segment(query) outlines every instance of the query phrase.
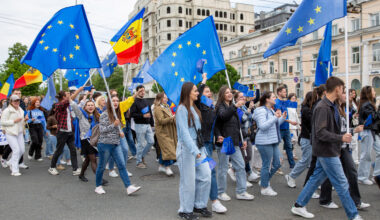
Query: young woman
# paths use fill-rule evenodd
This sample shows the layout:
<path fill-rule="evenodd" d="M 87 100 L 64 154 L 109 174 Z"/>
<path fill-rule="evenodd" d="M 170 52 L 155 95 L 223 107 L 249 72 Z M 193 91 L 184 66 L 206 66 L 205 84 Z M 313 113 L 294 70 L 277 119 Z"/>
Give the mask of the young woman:
<path fill-rule="evenodd" d="M 358 118 L 359 114 L 358 113 L 358 109 L 357 94 L 355 89 L 350 89 L 349 92 L 349 105 L 351 110 L 350 115 L 350 120 L 354 126 L 358 126 L 359 124 Z M 355 133 L 353 137 L 353 141 L 351 142 L 352 150 L 352 156 L 355 163 L 355 164 L 359 164 L 358 144 L 358 133 Z"/>
<path fill-rule="evenodd" d="M 7 140 L 6 139 L 5 132 L 4 134 L 3 130 L 0 125 L 0 159 L 2 167 L 4 168 L 8 167 L 7 163 L 7 159 L 9 155 L 3 156 L 5 155 L 7 149 L 10 149 L 10 147 Z M 0 117 L 1 119 L 3 103 L 1 101 L 0 103 Z M 3 157 L 4 156 L 4 159 Z"/>
<path fill-rule="evenodd" d="M 44 134 L 46 133 L 46 120 L 40 104 L 39 98 L 35 97 L 33 99 L 32 97 L 27 113 L 29 120 L 27 121 L 29 125 L 29 131 L 32 142 L 30 148 L 29 147 L 28 159 L 33 159 L 33 155 L 34 155 L 34 159 L 38 161 L 43 161 L 41 153 Z"/>
<path fill-rule="evenodd" d="M 121 124 L 118 118 L 122 118 L 121 117 L 119 106 L 119 100 L 117 96 L 113 96 L 107 103 L 107 110 L 102 113 L 99 120 L 99 128 L 100 134 L 98 142 L 98 147 L 99 163 L 96 172 L 96 187 L 95 192 L 98 194 L 104 194 L 105 192 L 102 186 L 103 182 L 103 175 L 105 168 L 106 164 L 110 157 L 114 159 L 116 163 L 122 180 L 126 189 L 127 194 L 129 195 L 141 189 L 141 187 L 137 186 L 131 185 L 126 169 L 126 165 L 123 156 L 122 150 L 120 144 L 120 137 L 124 138 L 124 134 L 121 130 L 120 126 Z M 117 118 L 115 118 L 111 105 L 115 108 L 117 114 Z"/>
<path fill-rule="evenodd" d="M 378 130 L 377 123 L 378 117 L 376 113 L 376 108 L 375 103 L 376 93 L 374 89 L 370 86 L 364 86 L 361 91 L 359 109 L 359 124 L 364 126 L 364 131 L 360 133 L 361 140 L 361 144 L 360 161 L 358 169 L 358 179 L 360 183 L 367 185 L 371 185 L 374 183 L 369 179 L 371 167 L 371 152 L 373 148 L 376 154 L 376 158 L 373 176 L 380 175 L 380 140 L 379 135 L 374 133 L 380 132 Z M 372 123 L 369 122 L 371 119 Z"/>
<path fill-rule="evenodd" d="M 174 175 L 170 167 L 176 159 L 176 151 L 177 137 L 175 116 L 172 113 L 167 103 L 168 99 L 164 92 L 157 94 L 154 104 L 154 111 L 153 111 L 155 123 L 155 131 L 157 139 L 158 144 L 160 149 L 159 160 L 159 172 L 164 172 L 168 176 Z"/>
<path fill-rule="evenodd" d="M 288 116 L 289 120 L 297 122 L 297 125 L 295 125 L 289 124 L 289 128 L 291 135 L 291 139 L 293 146 L 293 150 L 294 152 L 294 147 L 298 140 L 298 131 L 300 128 L 300 122 L 301 124 L 297 111 L 297 104 L 294 106 L 291 104 L 291 107 L 288 107 Z M 295 93 L 290 93 L 288 96 L 288 101 L 292 102 L 291 103 L 297 103 L 297 97 L 296 97 Z"/>
<path fill-rule="evenodd" d="M 219 160 L 217 172 L 218 174 L 218 198 L 223 201 L 229 201 L 231 198 L 226 194 L 227 182 L 227 177 L 228 163 L 230 159 L 235 173 L 237 185 L 236 188 L 236 198 L 240 200 L 253 200 L 254 196 L 246 192 L 247 184 L 246 186 L 247 180 L 245 169 L 245 163 L 240 148 L 240 143 L 242 143 L 243 152 L 244 150 L 245 152 L 247 145 L 246 139 L 242 140 L 241 133 L 241 126 L 237 110 L 245 104 L 245 101 L 240 100 L 235 105 L 233 102 L 233 95 L 231 91 L 227 86 L 223 86 L 219 91 L 218 100 L 216 106 L 217 121 L 215 127 L 216 127 L 215 134 L 220 145 L 223 142 L 224 138 L 231 137 L 235 150 L 234 154 L 227 155 L 221 151 L 221 147 L 217 147 L 218 156 Z"/>
<path fill-rule="evenodd" d="M 204 217 L 211 217 L 212 213 L 206 209 L 209 196 L 211 184 L 211 171 L 207 163 L 202 162 L 206 157 L 207 153 L 203 143 L 198 143 L 197 136 L 201 129 L 201 114 L 197 107 L 193 103 L 197 100 L 199 94 L 196 86 L 192 82 L 187 82 L 182 85 L 179 105 L 177 110 L 176 117 L 177 134 L 178 138 L 176 157 L 180 173 L 180 177 L 179 196 L 180 200 L 179 217 L 183 219 L 190 219 L 188 220 L 198 219 L 194 212 L 199 213 Z"/>
<path fill-rule="evenodd" d="M 104 96 L 99 96 L 96 98 L 95 105 L 97 110 L 99 114 L 100 114 L 104 113 L 102 112 L 105 111 L 107 107 L 106 106 L 106 100 Z"/>
<path fill-rule="evenodd" d="M 8 107 L 4 110 L 2 114 L 0 123 L 5 132 L 7 140 L 12 150 L 12 156 L 8 163 L 10 167 L 12 176 L 20 176 L 21 174 L 19 171 L 19 160 L 25 151 L 24 137 L 23 134 L 25 122 L 24 121 L 24 111 L 19 107 L 20 103 L 20 98 L 16 95 L 11 95 L 10 99 L 10 103 Z"/>
<path fill-rule="evenodd" d="M 275 196 L 278 194 L 272 188 L 269 183 L 271 178 L 281 166 L 280 161 L 280 152 L 278 146 L 281 141 L 280 132 L 280 125 L 285 121 L 286 117 L 286 111 L 281 116 L 281 111 L 277 111 L 275 112 L 272 110 L 275 104 L 276 96 L 271 92 L 265 92 L 260 99 L 260 107 L 254 110 L 254 119 L 257 123 L 258 131 L 256 135 L 256 145 L 260 153 L 262 159 L 261 180 L 261 194 L 267 196 Z"/>

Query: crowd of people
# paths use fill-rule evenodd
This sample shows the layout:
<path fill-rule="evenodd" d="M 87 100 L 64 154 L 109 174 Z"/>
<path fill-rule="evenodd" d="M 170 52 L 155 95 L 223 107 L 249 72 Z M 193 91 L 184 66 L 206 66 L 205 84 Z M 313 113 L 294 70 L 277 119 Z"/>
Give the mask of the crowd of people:
<path fill-rule="evenodd" d="M 380 109 L 376 105 L 376 92 L 371 86 L 362 87 L 359 102 L 355 90 L 349 90 L 349 102 L 347 106 L 344 82 L 336 77 L 330 77 L 326 83 L 307 93 L 303 99 L 299 114 L 296 94 L 287 94 L 287 88 L 280 85 L 275 93 L 271 91 L 261 92 L 257 89 L 255 97 L 248 97 L 242 92 L 222 85 L 215 101 L 210 89 L 206 84 L 208 74 L 203 74 L 203 81 L 197 86 L 190 82 L 183 83 L 180 100 L 175 112 L 168 104 L 168 98 L 165 93 L 158 93 L 152 105 L 145 97 L 144 85 L 138 85 L 133 95 L 124 100 L 120 100 L 116 91 L 111 89 L 111 96 L 107 97 L 93 89 L 86 93 L 83 86 L 73 92 L 60 91 L 57 95 L 58 102 L 48 110 L 41 107 L 42 97 L 23 97 L 20 90 L 14 89 L 9 99 L 0 101 L 0 146 L 1 164 L 4 168 L 9 167 L 13 177 L 22 175 L 21 169 L 28 169 L 24 158 L 25 146 L 30 145 L 26 156 L 30 160 L 43 161 L 42 145 L 46 141 L 45 156 L 51 160 L 48 172 L 52 175 L 57 175 L 68 166 L 72 166 L 72 175 L 77 176 L 80 181 L 87 182 L 86 171 L 89 165 L 96 178 L 95 193 L 106 194 L 104 188 L 109 182 L 104 178 L 104 170 L 109 169 L 109 177 L 120 177 L 124 184 L 126 193 L 130 195 L 140 190 L 142 186 L 132 185 L 130 178 L 132 174 L 127 169 L 127 161 L 136 159 L 136 168 L 145 169 L 149 166 L 145 159 L 152 146 L 156 150 L 158 171 L 168 176 L 174 176 L 171 166 L 178 166 L 180 178 L 179 189 L 179 217 L 183 219 L 195 219 L 212 216 L 212 212 L 225 214 L 227 207 L 221 203 L 232 199 L 227 193 L 227 176 L 236 182 L 235 198 L 239 200 L 253 200 L 255 196 L 246 191 L 255 182 L 259 182 L 261 195 L 273 197 L 278 195 L 271 183 L 272 176 L 283 173 L 281 167 L 285 158 L 291 170 L 285 177 L 284 183 L 291 188 L 296 188 L 296 179 L 307 170 L 303 189 L 291 209 L 291 213 L 307 218 L 314 218 L 313 214 L 307 211 L 306 206 L 311 198 L 318 199 L 322 207 L 335 209 L 339 206 L 332 201 L 331 190 L 335 189 L 349 219 L 362 219 L 357 212 L 371 206 L 362 200 L 358 184 L 371 185 L 375 183 L 380 187 Z M 294 148 L 300 146 L 301 158 L 297 159 Z M 210 199 L 212 203 L 211 211 L 206 207 Z M 372 161 L 372 150 L 376 159 Z M 283 141 L 283 151 L 279 148 Z M 321 194 L 316 192 L 320 186 Z M 345 120 L 348 112 L 349 121 Z"/>

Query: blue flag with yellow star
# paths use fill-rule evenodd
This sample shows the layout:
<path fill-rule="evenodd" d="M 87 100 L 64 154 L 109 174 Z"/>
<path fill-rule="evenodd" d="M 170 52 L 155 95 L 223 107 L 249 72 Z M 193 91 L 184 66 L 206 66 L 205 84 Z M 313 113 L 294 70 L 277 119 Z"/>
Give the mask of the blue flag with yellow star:
<path fill-rule="evenodd" d="M 154 80 L 148 73 L 148 71 L 151 65 L 150 64 L 149 60 L 148 58 L 139 72 L 136 76 L 135 78 L 141 78 L 143 82 L 139 83 L 132 82 L 131 86 L 128 88 L 131 93 L 132 93 L 135 88 L 139 85 L 141 84 L 145 84 L 150 82 Z"/>
<path fill-rule="evenodd" d="M 161 85 L 169 99 L 173 101 L 178 107 L 180 96 L 181 88 L 184 82 L 192 82 L 197 85 L 202 79 L 202 73 L 197 72 L 197 62 L 202 59 L 205 59 L 206 61 L 203 67 L 203 73 L 207 73 L 207 77 L 210 78 L 217 72 L 226 68 L 222 52 L 212 16 L 211 15 L 181 35 L 161 54 L 151 66 L 147 73 L 150 75 Z"/>
<path fill-rule="evenodd" d="M 117 57 L 115 53 L 116 52 L 112 52 L 111 54 L 106 56 L 103 60 L 101 64 L 102 64 L 102 68 L 106 78 L 110 77 L 113 72 L 114 72 L 114 68 L 118 65 L 117 61 Z"/>
<path fill-rule="evenodd" d="M 78 88 L 82 86 L 84 86 L 85 83 L 88 79 L 90 75 L 89 72 L 90 69 L 69 69 L 71 70 L 67 70 L 64 77 L 69 81 L 69 87 L 74 86 L 75 86 Z"/>
<path fill-rule="evenodd" d="M 275 39 L 270 45 L 266 52 L 264 53 L 263 57 L 266 58 L 275 54 L 285 47 L 295 45 L 298 39 L 299 38 L 317 30 L 331 21 L 342 17 L 346 16 L 347 12 L 347 0 L 303 0 L 301 4 L 283 27 Z"/>
<path fill-rule="evenodd" d="M 42 107 L 47 110 L 50 110 L 55 102 L 57 102 L 57 100 L 55 96 L 56 94 L 55 86 L 54 82 L 53 77 L 50 77 L 48 80 L 48 87 L 47 92 L 45 96 L 40 105 Z"/>
<path fill-rule="evenodd" d="M 66 69 L 99 68 L 101 67 L 98 55 L 84 9 L 83 5 L 77 5 L 75 6 L 67 7 L 60 10 L 49 20 L 41 30 L 27 53 L 20 62 L 25 63 L 37 69 L 46 76 L 50 77 L 57 68 Z"/>
<path fill-rule="evenodd" d="M 333 66 L 331 62 L 331 54 L 332 32 L 332 22 L 329 22 L 326 26 L 323 41 L 322 39 L 321 45 L 319 50 L 319 54 L 317 59 L 315 77 L 315 86 L 318 86 L 322 84 L 325 84 L 327 80 L 331 75 L 333 71 Z M 328 67 L 330 64 L 330 73 Z"/>

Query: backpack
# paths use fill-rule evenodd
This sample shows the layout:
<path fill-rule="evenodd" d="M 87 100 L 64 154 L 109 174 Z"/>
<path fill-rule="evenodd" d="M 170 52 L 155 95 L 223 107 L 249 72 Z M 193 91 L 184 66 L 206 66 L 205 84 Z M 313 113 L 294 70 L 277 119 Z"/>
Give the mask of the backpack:
<path fill-rule="evenodd" d="M 90 138 L 90 142 L 89 140 L 91 146 L 96 147 L 99 139 L 100 133 L 99 128 L 99 124 L 95 125 L 92 129 L 92 134 Z"/>

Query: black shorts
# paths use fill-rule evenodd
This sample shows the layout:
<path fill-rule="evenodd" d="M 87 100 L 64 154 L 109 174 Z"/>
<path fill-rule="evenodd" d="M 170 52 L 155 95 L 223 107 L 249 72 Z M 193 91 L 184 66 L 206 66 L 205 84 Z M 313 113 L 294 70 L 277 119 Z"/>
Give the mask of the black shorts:
<path fill-rule="evenodd" d="M 87 156 L 88 155 L 92 154 L 96 154 L 98 153 L 96 149 L 92 146 L 90 144 L 88 140 L 86 139 L 82 140 L 81 141 L 81 155 Z"/>

